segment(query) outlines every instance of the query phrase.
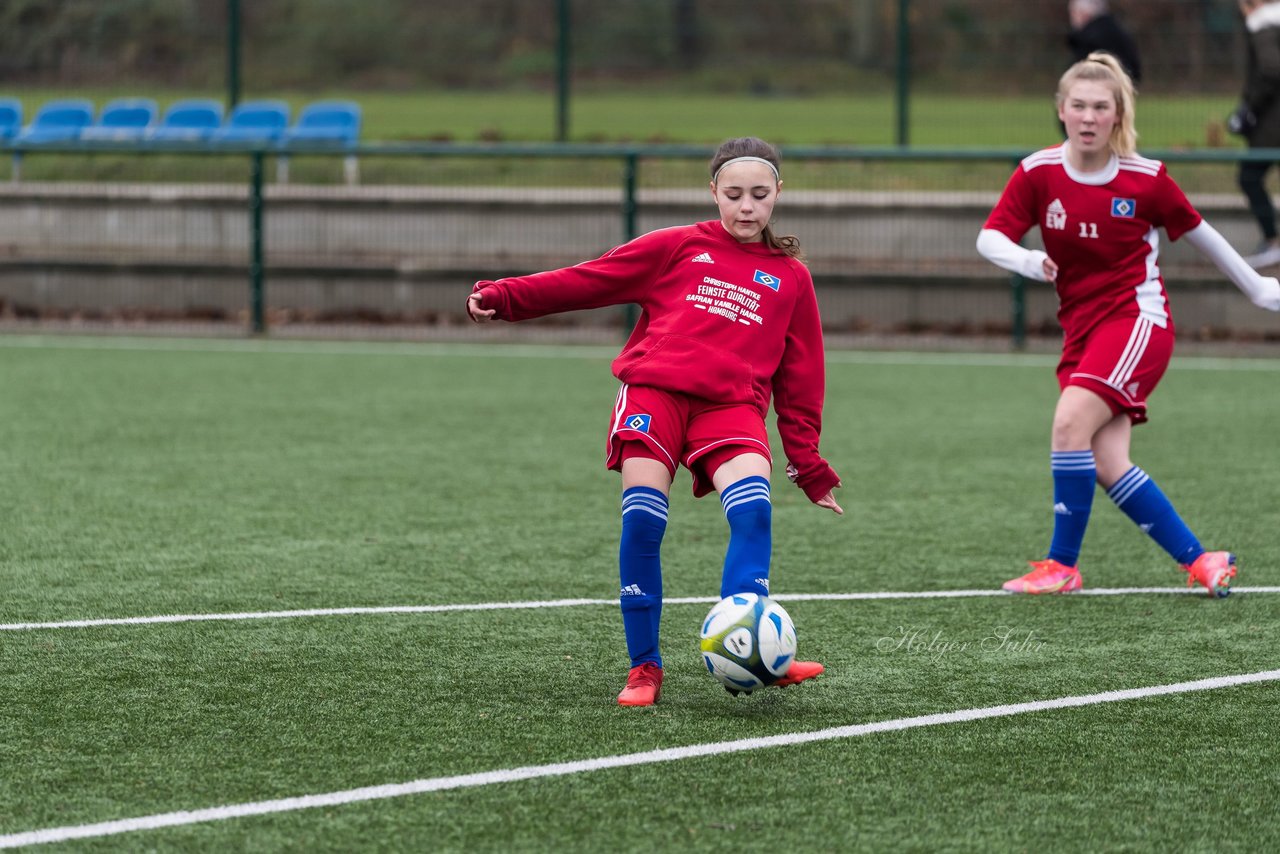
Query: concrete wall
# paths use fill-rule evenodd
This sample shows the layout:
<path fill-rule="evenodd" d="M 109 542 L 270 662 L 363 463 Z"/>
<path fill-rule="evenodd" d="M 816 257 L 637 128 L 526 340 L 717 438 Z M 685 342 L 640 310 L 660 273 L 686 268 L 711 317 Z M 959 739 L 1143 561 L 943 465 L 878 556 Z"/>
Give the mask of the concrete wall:
<path fill-rule="evenodd" d="M 264 217 L 268 306 L 280 319 L 395 319 L 423 324 L 459 318 L 464 296 L 475 279 L 553 268 L 596 256 L 624 239 L 620 192 L 613 190 L 403 187 L 305 187 L 268 187 Z M 4 314 L 243 317 L 248 305 L 249 220 L 245 187 L 224 185 L 27 185 L 0 186 L 0 297 Z M 778 231 L 800 235 L 817 282 L 826 324 L 836 330 L 999 330 L 1010 321 L 1009 277 L 977 256 L 973 241 L 997 193 L 853 192 L 787 192 L 777 218 Z M 1162 243 L 1162 265 L 1173 294 L 1175 316 L 1183 329 L 1212 328 L 1262 335 L 1278 328 L 1274 316 L 1257 310 L 1188 246 Z M 639 232 L 714 217 L 715 209 L 705 191 L 641 191 L 637 221 Z M 1202 212 L 1238 248 L 1254 246 L 1257 230 L 1237 194 L 1192 198 Z M 1029 284 L 1027 319 L 1032 326 L 1051 324 L 1057 303 L 1048 285 Z M 572 320 L 592 323 L 619 323 L 617 311 L 599 311 Z"/>

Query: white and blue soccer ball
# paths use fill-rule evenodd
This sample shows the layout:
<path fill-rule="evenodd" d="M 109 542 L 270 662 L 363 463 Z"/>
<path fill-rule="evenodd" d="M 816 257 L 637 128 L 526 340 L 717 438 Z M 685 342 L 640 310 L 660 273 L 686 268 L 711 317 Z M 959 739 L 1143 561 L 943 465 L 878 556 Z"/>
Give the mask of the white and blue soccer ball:
<path fill-rule="evenodd" d="M 740 593 L 724 598 L 713 607 L 701 626 L 701 652 L 709 673 L 732 693 L 747 692 L 770 685 L 786 674 L 795 658 L 797 641 L 794 624 L 782 606 L 772 599 L 752 593 Z"/>

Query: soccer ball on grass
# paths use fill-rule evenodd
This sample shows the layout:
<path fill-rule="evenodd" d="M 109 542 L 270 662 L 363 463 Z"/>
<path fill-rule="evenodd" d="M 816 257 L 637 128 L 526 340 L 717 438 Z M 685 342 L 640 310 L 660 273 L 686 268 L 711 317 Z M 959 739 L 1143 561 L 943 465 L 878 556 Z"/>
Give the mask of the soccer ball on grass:
<path fill-rule="evenodd" d="M 752 593 L 740 593 L 724 598 L 711 609 L 701 628 L 701 652 L 708 670 L 731 694 L 746 693 L 772 684 L 785 675 L 795 658 L 797 640 L 793 622 L 781 605 L 769 598 Z"/>

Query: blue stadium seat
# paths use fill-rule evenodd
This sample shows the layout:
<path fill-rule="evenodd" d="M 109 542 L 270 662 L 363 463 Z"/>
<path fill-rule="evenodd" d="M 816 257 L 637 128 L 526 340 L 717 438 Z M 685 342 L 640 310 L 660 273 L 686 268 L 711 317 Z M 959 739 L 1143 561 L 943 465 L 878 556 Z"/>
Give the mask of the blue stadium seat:
<path fill-rule="evenodd" d="M 12 139 L 20 131 L 22 126 L 23 110 L 21 102 L 14 98 L 0 98 L 0 140 Z"/>
<path fill-rule="evenodd" d="M 302 109 L 295 124 L 285 130 L 281 137 L 281 144 L 291 146 L 295 151 L 310 148 L 348 148 L 356 145 L 361 131 L 362 114 L 359 105 L 351 101 L 331 100 L 313 102 Z M 358 164 L 353 153 L 344 158 L 344 174 L 347 184 L 358 184 Z M 287 184 L 289 167 L 287 154 L 282 154 L 278 162 L 277 180 Z"/>
<path fill-rule="evenodd" d="M 301 110 L 295 123 L 285 131 L 282 137 L 282 142 L 355 144 L 360 134 L 362 115 L 360 105 L 350 101 L 318 101 L 307 105 Z"/>
<path fill-rule="evenodd" d="M 277 142 L 287 128 L 289 120 L 289 106 L 283 101 L 269 100 L 244 101 L 234 108 L 224 124 L 212 136 L 213 141 L 226 142 Z"/>
<path fill-rule="evenodd" d="M 108 102 L 104 107 L 97 121 L 82 130 L 80 137 L 87 140 L 136 140 L 144 138 L 154 123 L 157 115 L 157 103 L 151 98 L 120 98 Z"/>
<path fill-rule="evenodd" d="M 222 102 L 211 99 L 184 99 L 172 103 L 167 109 L 159 124 L 151 129 L 148 135 L 150 139 L 162 141 L 200 141 L 208 139 L 222 124 L 224 113 Z"/>
<path fill-rule="evenodd" d="M 67 99 L 47 102 L 38 109 L 31 123 L 20 131 L 15 138 L 16 142 L 36 144 L 78 140 L 83 128 L 91 124 L 93 119 L 93 106 L 89 101 L 80 99 Z"/>

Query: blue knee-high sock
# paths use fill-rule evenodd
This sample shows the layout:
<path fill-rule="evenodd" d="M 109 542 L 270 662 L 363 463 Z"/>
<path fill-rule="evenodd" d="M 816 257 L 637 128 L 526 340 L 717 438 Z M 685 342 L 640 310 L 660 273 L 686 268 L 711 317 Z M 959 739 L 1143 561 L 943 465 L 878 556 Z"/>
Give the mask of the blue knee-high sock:
<path fill-rule="evenodd" d="M 766 477 L 750 476 L 733 483 L 722 491 L 721 498 L 730 530 L 730 539 L 726 553 L 720 594 L 722 598 L 736 593 L 753 592 L 766 597 L 769 592 L 769 572 L 772 542 L 770 484 Z"/>
<path fill-rule="evenodd" d="M 1193 563 L 1204 551 L 1197 538 L 1184 522 L 1157 484 L 1139 466 L 1133 466 L 1106 492 L 1116 505 L 1176 561 L 1183 565 Z"/>
<path fill-rule="evenodd" d="M 1051 453 L 1051 465 L 1054 487 L 1054 530 L 1048 557 L 1068 566 L 1075 566 L 1078 562 L 1082 544 L 1090 516 L 1096 481 L 1096 464 L 1092 450 L 1078 451 L 1056 451 Z"/>
<path fill-rule="evenodd" d="M 658 490 L 647 487 L 634 487 L 624 491 L 622 498 L 622 529 L 619 553 L 620 603 L 628 651 L 633 667 L 645 662 L 662 665 L 659 649 L 659 627 L 662 604 L 662 581 L 660 551 L 668 516 L 668 498 Z"/>

